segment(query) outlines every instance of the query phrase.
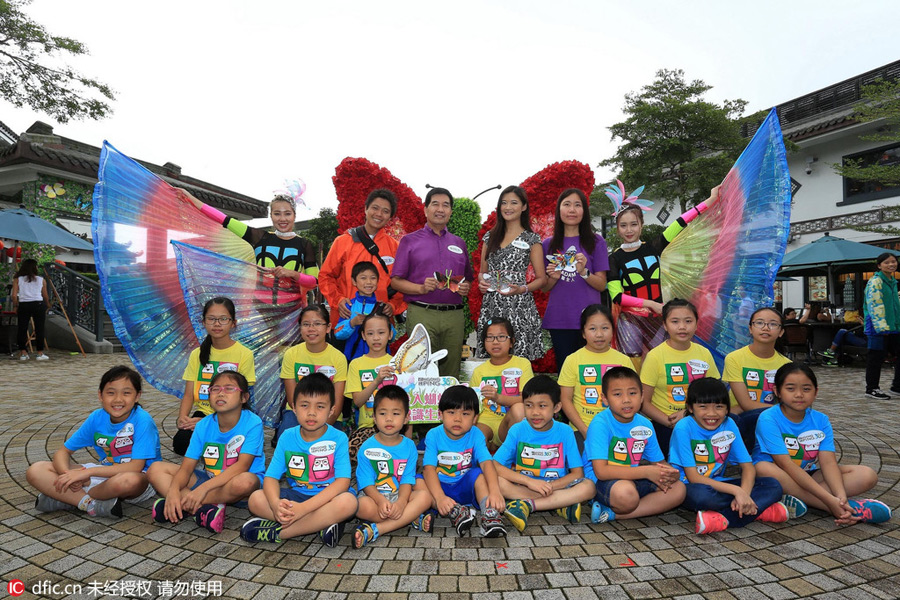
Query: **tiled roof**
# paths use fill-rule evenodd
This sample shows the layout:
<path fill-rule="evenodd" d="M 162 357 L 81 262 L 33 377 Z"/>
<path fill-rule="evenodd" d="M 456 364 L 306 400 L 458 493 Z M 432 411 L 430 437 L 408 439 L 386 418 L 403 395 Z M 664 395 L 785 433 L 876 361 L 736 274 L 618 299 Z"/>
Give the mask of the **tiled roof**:
<path fill-rule="evenodd" d="M 31 164 L 58 169 L 77 175 L 89 177 L 96 180 L 99 167 L 100 148 L 62 137 L 30 134 L 22 134 L 16 143 L 0 150 L 0 167 L 21 164 Z M 174 186 L 185 188 L 203 202 L 229 213 L 237 213 L 251 217 L 265 217 L 268 212 L 268 204 L 254 198 L 184 175 L 172 168 L 168 168 L 138 160 L 140 164 Z"/>

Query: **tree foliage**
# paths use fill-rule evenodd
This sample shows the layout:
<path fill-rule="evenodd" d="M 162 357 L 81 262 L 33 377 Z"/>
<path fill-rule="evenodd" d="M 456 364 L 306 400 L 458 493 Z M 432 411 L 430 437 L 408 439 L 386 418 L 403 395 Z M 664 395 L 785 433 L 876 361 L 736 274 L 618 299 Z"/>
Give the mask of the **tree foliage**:
<path fill-rule="evenodd" d="M 900 81 L 880 81 L 864 87 L 861 92 L 861 102 L 856 108 L 854 117 L 860 122 L 864 123 L 884 119 L 886 126 L 871 134 L 860 137 L 864 140 L 878 142 L 900 142 Z M 833 164 L 835 171 L 843 177 L 860 181 L 878 183 L 887 187 L 900 186 L 900 164 L 882 164 L 867 162 L 861 159 L 848 159 L 842 164 Z"/>
<path fill-rule="evenodd" d="M 321 244 L 323 254 L 327 254 L 334 240 L 338 235 L 338 223 L 334 209 L 330 208 L 322 208 L 319 213 L 318 217 L 311 220 L 309 229 L 303 232 L 304 237 L 310 240 L 317 251 Z"/>
<path fill-rule="evenodd" d="M 625 120 L 610 127 L 612 139 L 621 139 L 622 143 L 614 155 L 600 163 L 600 167 L 614 167 L 629 190 L 642 185 L 646 187 L 642 197 L 671 206 L 677 202 L 682 212 L 707 198 L 710 189 L 721 182 L 748 141 L 741 136 L 735 120 L 741 116 L 746 105 L 744 99 L 726 100 L 720 105 L 706 100 L 703 96 L 713 87 L 700 80 L 686 81 L 682 70 L 663 70 L 657 72 L 655 81 L 641 89 L 640 93 L 628 93 L 625 98 Z"/>
<path fill-rule="evenodd" d="M 88 55 L 88 49 L 75 39 L 50 34 L 43 26 L 30 19 L 22 10 L 31 0 L 0 0 L 0 96 L 17 107 L 27 106 L 51 116 L 62 124 L 71 119 L 91 118 L 96 119 L 105 117 L 113 111 L 107 101 L 116 99 L 109 85 L 85 76 L 62 62 L 62 57 Z"/>

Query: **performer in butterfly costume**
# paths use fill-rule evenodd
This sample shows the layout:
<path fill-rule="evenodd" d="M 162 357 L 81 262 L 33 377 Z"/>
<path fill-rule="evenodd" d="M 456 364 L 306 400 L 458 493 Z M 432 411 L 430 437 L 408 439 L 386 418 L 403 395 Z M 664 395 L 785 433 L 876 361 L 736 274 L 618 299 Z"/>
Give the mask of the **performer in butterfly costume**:
<path fill-rule="evenodd" d="M 608 289 L 617 310 L 617 344 L 620 351 L 634 357 L 641 356 L 663 341 L 661 310 L 663 301 L 677 297 L 691 300 L 699 309 L 698 340 L 710 349 L 718 364 L 728 352 L 750 343 L 748 329 L 731 325 L 749 302 L 758 307 L 772 305 L 774 278 L 783 258 L 790 226 L 791 187 L 782 135 L 776 113 L 773 108 L 719 187 L 712 189 L 711 197 L 684 213 L 656 239 L 648 243 L 640 242 L 643 214 L 652 203 L 638 198 L 643 186 L 627 196 L 621 182 L 605 190 L 615 206 L 617 230 L 624 243 L 611 254 Z"/>
<path fill-rule="evenodd" d="M 264 249 L 269 237 L 247 227 L 240 238 L 232 231 L 241 224 L 226 217 L 215 218 L 187 193 L 174 187 L 104 142 L 95 192 L 92 227 L 95 259 L 105 303 L 117 336 L 140 373 L 159 391 L 181 397 L 183 384 L 180 377 L 186 358 L 202 337 L 202 305 L 212 297 L 226 296 L 236 304 L 237 316 L 232 338 L 251 349 L 260 365 L 257 385 L 252 389 L 251 406 L 269 427 L 276 424 L 283 394 L 278 373 L 281 351 L 299 341 L 299 329 L 296 325 L 306 286 L 316 285 L 311 249 L 306 241 L 303 256 L 291 252 L 286 244 L 273 253 Z M 273 214 L 289 206 L 286 192 L 285 200 L 273 203 Z M 293 229 L 291 224 L 275 222 L 276 230 Z M 257 240 L 259 253 L 242 236 Z M 306 272 L 289 269 L 289 265 Z M 279 255 L 283 262 L 274 262 Z"/>

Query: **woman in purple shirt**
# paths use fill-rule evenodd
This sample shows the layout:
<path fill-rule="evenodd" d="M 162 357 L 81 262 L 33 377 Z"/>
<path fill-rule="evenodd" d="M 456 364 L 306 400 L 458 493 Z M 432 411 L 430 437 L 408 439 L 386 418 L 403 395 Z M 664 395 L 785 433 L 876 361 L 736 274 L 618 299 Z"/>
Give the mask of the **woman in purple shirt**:
<path fill-rule="evenodd" d="M 580 314 L 586 306 L 600 302 L 607 283 L 608 255 L 606 241 L 598 234 L 594 233 L 590 221 L 588 198 L 580 189 L 572 188 L 563 191 L 558 199 L 552 238 L 543 241 L 544 255 L 568 254 L 570 260 L 558 266 L 552 265 L 546 257 L 548 282 L 544 288 L 550 295 L 543 320 L 543 328 L 549 331 L 555 353 L 557 369 L 561 370 L 564 359 L 585 344 L 580 329 Z"/>

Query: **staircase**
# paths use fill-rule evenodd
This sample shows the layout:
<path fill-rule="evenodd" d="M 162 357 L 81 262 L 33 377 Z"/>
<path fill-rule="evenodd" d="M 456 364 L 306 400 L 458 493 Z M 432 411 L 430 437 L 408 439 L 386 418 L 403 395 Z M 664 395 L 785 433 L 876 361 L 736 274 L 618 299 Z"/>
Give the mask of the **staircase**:
<path fill-rule="evenodd" d="M 125 351 L 123 345 L 116 336 L 114 328 L 111 319 L 105 309 L 104 309 L 102 313 L 103 333 L 104 339 L 113 345 L 113 353 L 124 353 Z"/>

